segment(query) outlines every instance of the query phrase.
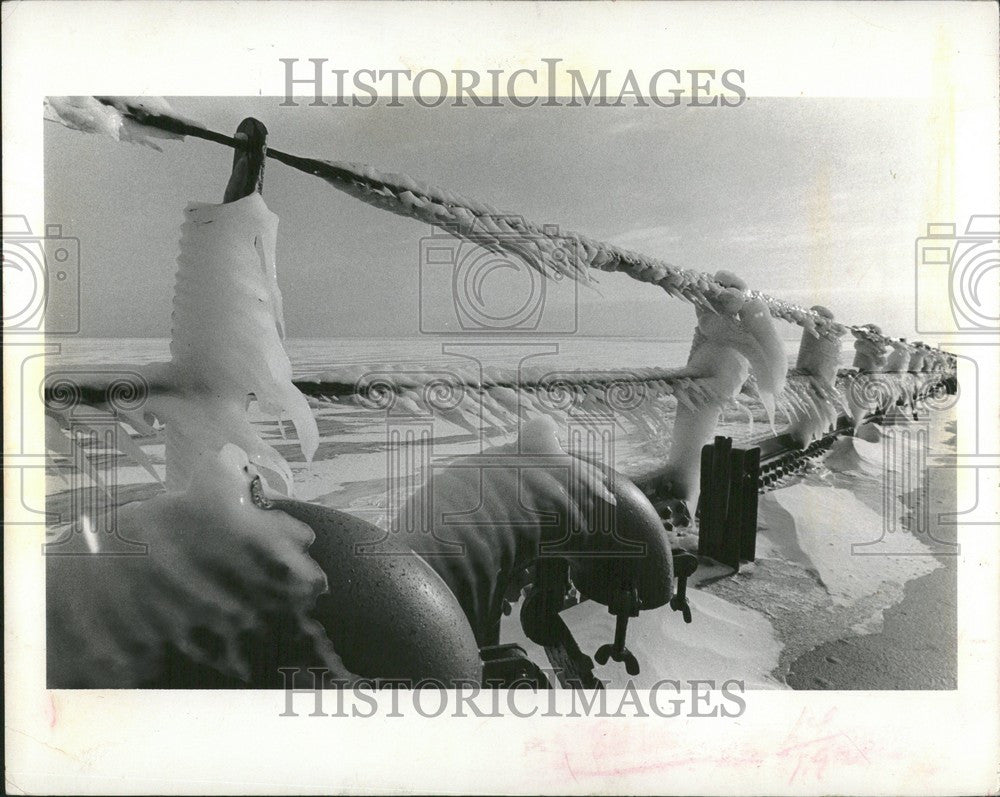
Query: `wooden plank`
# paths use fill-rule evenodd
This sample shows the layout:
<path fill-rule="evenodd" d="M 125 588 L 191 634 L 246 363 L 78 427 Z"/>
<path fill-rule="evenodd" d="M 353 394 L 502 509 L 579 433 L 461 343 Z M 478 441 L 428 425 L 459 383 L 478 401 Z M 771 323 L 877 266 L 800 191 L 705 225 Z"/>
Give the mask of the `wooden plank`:
<path fill-rule="evenodd" d="M 756 557 L 756 539 L 758 528 L 758 519 L 759 497 L 758 489 L 760 474 L 760 449 L 755 447 L 746 451 L 744 455 L 744 464 L 743 481 L 744 499 L 743 520 L 740 530 L 740 557 L 745 561 L 754 561 Z"/>
<path fill-rule="evenodd" d="M 720 561 L 725 555 L 726 524 L 729 511 L 732 462 L 732 439 L 727 437 L 716 437 L 715 442 L 716 451 L 713 476 L 715 499 L 714 503 L 716 508 L 714 517 L 715 533 L 714 538 L 715 558 Z"/>
<path fill-rule="evenodd" d="M 732 449 L 729 453 L 729 469 L 727 510 L 721 525 L 720 557 L 717 557 L 718 561 L 731 567 L 738 571 L 740 565 L 741 543 L 741 533 L 744 520 L 745 501 L 745 487 L 744 468 L 745 452 L 741 449 Z"/>
<path fill-rule="evenodd" d="M 715 442 L 704 447 L 702 453 L 702 468 L 699 527 L 699 553 L 718 560 L 723 553 L 726 516 L 728 511 L 731 463 L 732 439 L 725 437 L 716 437 Z"/>
<path fill-rule="evenodd" d="M 713 490 L 712 477 L 715 449 L 712 443 L 703 446 L 701 454 L 700 484 L 696 515 L 698 522 L 698 555 L 708 555 L 712 525 L 712 511 L 709 507 L 710 498 Z"/>

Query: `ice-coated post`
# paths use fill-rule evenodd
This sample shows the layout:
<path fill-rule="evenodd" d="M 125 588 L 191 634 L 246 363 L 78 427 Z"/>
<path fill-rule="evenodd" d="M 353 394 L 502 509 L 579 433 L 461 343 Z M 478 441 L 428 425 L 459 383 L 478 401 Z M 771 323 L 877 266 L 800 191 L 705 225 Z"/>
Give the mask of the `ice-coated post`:
<path fill-rule="evenodd" d="M 925 363 L 927 360 L 927 348 L 922 341 L 916 341 L 912 352 L 910 358 L 907 370 L 913 373 L 919 373 L 926 370 Z"/>
<path fill-rule="evenodd" d="M 861 372 L 870 373 L 880 373 L 886 369 L 886 344 L 880 328 L 873 324 L 869 324 L 852 331 L 856 339 L 854 344 L 855 354 L 852 366 Z"/>
<path fill-rule="evenodd" d="M 306 461 L 310 461 L 319 443 L 316 421 L 303 394 L 293 385 L 291 364 L 283 347 L 284 323 L 276 262 L 277 216 L 268 209 L 260 193 L 266 130 L 256 119 L 243 120 L 236 134 L 237 150 L 223 203 L 192 202 L 185 208 L 172 310 L 171 357 L 166 377 L 174 389 L 159 409 L 167 430 L 166 457 L 168 490 L 182 489 L 205 462 L 211 461 L 227 444 L 239 446 L 269 486 L 288 495 L 292 488 L 292 472 L 284 458 L 257 433 L 247 414 L 251 396 L 265 415 L 290 418 Z"/>
<path fill-rule="evenodd" d="M 908 365 L 909 378 L 912 382 L 912 400 L 914 404 L 914 412 L 916 412 L 916 403 L 924 396 L 929 380 L 923 375 L 928 369 L 929 360 L 928 355 L 928 347 L 921 341 L 915 341 Z"/>
<path fill-rule="evenodd" d="M 266 127 L 257 119 L 249 117 L 240 122 L 235 135 L 238 146 L 234 150 L 231 174 L 225 190 L 223 202 L 228 204 L 256 193 L 262 193 L 267 133 Z M 184 452 L 193 448 L 189 436 L 181 426 L 186 421 L 179 420 L 166 424 L 165 447 L 166 482 L 168 489 L 180 489 L 187 481 L 186 473 L 192 466 Z M 250 401 L 247 396 L 247 408 Z"/>
<path fill-rule="evenodd" d="M 883 410 L 891 401 L 889 395 L 892 391 L 886 377 L 881 375 L 888 369 L 888 342 L 877 325 L 869 324 L 853 329 L 855 354 L 853 366 L 859 372 L 850 379 L 847 386 L 847 401 L 856 430 L 870 413 Z"/>
<path fill-rule="evenodd" d="M 887 356 L 885 371 L 891 373 L 898 373 L 910 371 L 910 361 L 914 351 L 914 347 L 907 342 L 905 338 L 901 338 L 897 340 L 890 340 L 889 343 L 890 350 Z"/>
<path fill-rule="evenodd" d="M 833 313 L 827 307 L 816 305 L 810 309 L 818 316 L 815 333 L 807 328 L 803 330 L 795 368 L 832 384 L 836 376 L 840 358 L 841 344 L 840 336 L 832 335 L 828 328 L 834 319 Z"/>
<path fill-rule="evenodd" d="M 734 399 L 749 375 L 749 361 L 733 344 L 743 334 L 736 316 L 744 306 L 746 284 L 736 276 L 725 272 L 718 272 L 716 280 L 731 291 L 712 304 L 717 309 L 697 308 L 698 320 L 685 372 L 701 382 L 703 395 L 697 402 L 678 401 L 668 463 L 663 473 L 662 489 L 668 496 L 690 503 L 696 499 L 700 484 L 700 469 L 703 446 L 713 438 L 723 404 Z"/>
<path fill-rule="evenodd" d="M 833 401 L 836 379 L 840 358 L 841 344 L 840 335 L 832 334 L 830 327 L 834 317 L 831 310 L 817 304 L 810 309 L 817 315 L 816 330 L 804 329 L 802 335 L 796 364 L 796 368 L 807 381 L 805 388 L 808 393 L 804 408 L 789 429 L 789 433 L 799 447 L 805 447 L 835 425 L 837 420 L 837 411 Z"/>

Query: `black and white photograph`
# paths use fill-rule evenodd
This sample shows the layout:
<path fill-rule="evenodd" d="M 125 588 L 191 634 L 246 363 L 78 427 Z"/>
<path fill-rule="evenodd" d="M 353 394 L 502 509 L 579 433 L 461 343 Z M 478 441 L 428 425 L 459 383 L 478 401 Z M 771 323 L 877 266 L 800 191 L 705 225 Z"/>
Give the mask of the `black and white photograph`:
<path fill-rule="evenodd" d="M 54 3 L 4 4 L 4 99 L 5 641 L 8 712 L 6 789 L 12 793 L 374 793 L 996 793 L 997 783 L 997 377 L 1000 346 L 1000 238 L 996 10 L 987 4 L 487 3 Z M 829 41 L 898 74 L 893 55 L 921 67 L 908 87 L 869 85 L 848 67 L 839 94 L 805 42 Z M 715 18 L 745 29 L 761 57 L 741 59 L 746 43 L 702 57 L 656 54 L 657 30 L 703 32 Z M 786 79 L 766 53 L 783 20 L 804 40 L 781 44 L 819 90 L 768 90 Z M 41 29 L 68 43 L 74 5 L 85 36 L 40 68 Z M 114 765 L 91 735 L 99 726 L 122 734 Z M 183 62 L 233 23 L 232 41 L 200 51 L 205 79 Z M 632 40 L 636 51 L 584 52 L 603 24 L 608 48 Z M 224 78 L 229 49 L 260 71 Z M 185 737 L 222 745 L 217 769 Z M 924 62 L 902 40 L 909 20 L 914 43 L 934 43 Z M 335 746 L 342 752 L 303 773 L 303 761 Z M 146 26 L 152 47 L 120 38 Z M 383 39 L 367 61 L 362 31 Z"/>

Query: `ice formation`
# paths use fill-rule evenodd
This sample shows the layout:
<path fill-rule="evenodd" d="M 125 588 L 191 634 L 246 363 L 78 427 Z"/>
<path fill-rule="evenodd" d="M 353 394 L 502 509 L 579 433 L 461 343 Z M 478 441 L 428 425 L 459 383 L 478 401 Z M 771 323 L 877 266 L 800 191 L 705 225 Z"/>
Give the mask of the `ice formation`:
<path fill-rule="evenodd" d="M 803 390 L 797 391 L 805 404 L 804 410 L 792 424 L 789 431 L 798 446 L 804 447 L 824 434 L 837 423 L 839 396 L 836 390 L 836 383 L 840 354 L 840 337 L 815 334 L 805 329 L 802 336 L 795 368 L 807 379 Z M 826 308 L 818 305 L 810 308 L 820 317 L 833 321 L 833 314 Z"/>
<path fill-rule="evenodd" d="M 304 396 L 293 386 L 291 365 L 282 345 L 283 315 L 275 268 L 277 218 L 267 207 L 260 195 L 256 193 L 227 204 L 192 203 L 186 210 L 180 245 L 173 311 L 172 360 L 165 373 L 171 392 L 155 401 L 154 410 L 167 424 L 166 458 L 168 487 L 183 488 L 202 458 L 212 455 L 229 442 L 243 447 L 253 463 L 264 472 L 273 488 L 290 493 L 292 475 L 284 459 L 258 435 L 246 416 L 251 395 L 266 414 L 291 417 L 305 458 L 310 461 L 319 443 L 316 422 Z"/>
<path fill-rule="evenodd" d="M 631 422 L 651 439 L 669 436 L 672 422 L 662 400 L 672 396 L 679 402 L 696 405 L 708 395 L 710 380 L 676 369 L 646 367 L 611 371 L 580 370 L 552 371 L 550 367 L 537 366 L 466 368 L 453 366 L 444 372 L 439 368 L 408 367 L 404 373 L 390 363 L 370 366 L 345 366 L 299 382 L 300 387 L 324 400 L 347 400 L 367 409 L 444 418 L 468 431 L 489 436 L 514 432 L 521 421 L 546 416 L 563 425 L 574 413 Z"/>
<path fill-rule="evenodd" d="M 277 220 L 257 193 L 227 204 L 190 204 L 182 231 L 173 310 L 172 361 L 146 369 L 150 383 L 158 385 L 144 409 L 166 423 L 167 494 L 117 510 L 117 529 L 124 538 L 148 545 L 148 554 L 134 557 L 92 556 L 50 557 L 47 576 L 51 681 L 62 686 L 175 686 L 196 683 L 279 685 L 273 654 L 279 649 L 287 659 L 346 673 L 328 638 L 309 614 L 326 586 L 326 576 L 306 552 L 315 537 L 308 527 L 282 513 L 267 513 L 251 503 L 250 483 L 259 472 L 275 491 L 290 492 L 292 477 L 286 461 L 258 435 L 246 414 L 252 397 L 266 414 L 290 414 L 307 460 L 319 445 L 316 423 L 305 397 L 293 386 L 291 366 L 282 346 L 283 320 L 274 259 Z"/>
<path fill-rule="evenodd" d="M 183 135 L 166 131 L 142 123 L 138 120 L 151 116 L 190 122 L 177 114 L 163 98 L 153 96 L 117 97 L 69 96 L 54 96 L 44 99 L 44 116 L 46 120 L 57 122 L 71 129 L 89 133 L 109 135 L 116 140 L 140 144 L 160 151 L 156 139 L 182 139 Z"/>
<path fill-rule="evenodd" d="M 276 666 L 328 666 L 334 674 L 348 675 L 318 623 L 309 616 L 317 597 L 326 590 L 326 576 L 306 552 L 315 537 L 308 526 L 282 513 L 265 512 L 252 504 L 250 489 L 254 469 L 237 446 L 226 446 L 219 452 L 200 458 L 188 488 L 117 509 L 117 529 L 124 538 L 148 545 L 146 556 L 47 556 L 47 596 L 49 683 L 58 688 L 193 686 L 209 682 L 281 686 Z M 274 667 L 267 661 L 278 645 L 287 659 Z M 184 666 L 171 672 L 178 661 Z"/>
<path fill-rule="evenodd" d="M 885 367 L 886 372 L 902 372 L 908 370 L 909 364 L 914 348 L 901 338 L 897 340 L 888 340 L 889 350 Z"/>
<path fill-rule="evenodd" d="M 483 507 L 490 507 L 483 517 L 489 517 L 491 523 L 500 524 L 541 503 L 550 502 L 553 495 L 565 500 L 569 495 L 586 496 L 589 501 L 602 502 L 614 507 L 615 501 L 612 489 L 602 469 L 567 453 L 558 438 L 558 428 L 551 417 L 541 416 L 522 423 L 517 441 L 487 448 L 481 454 L 462 457 L 462 467 L 448 469 L 448 489 L 443 489 L 437 474 L 433 483 L 434 511 L 437 516 L 477 507 L 478 501 L 472 498 L 483 489 Z M 535 517 L 537 513 L 529 510 L 528 517 Z"/>
<path fill-rule="evenodd" d="M 796 364 L 796 368 L 815 376 L 828 384 L 832 385 L 836 377 L 839 364 L 840 352 L 840 339 L 816 334 L 812 334 L 807 331 L 802 336 Z M 833 314 L 825 307 L 818 305 L 811 308 L 817 315 L 833 321 Z"/>
<path fill-rule="evenodd" d="M 913 373 L 918 373 L 925 370 L 926 352 L 921 342 L 915 342 L 907 368 L 907 370 Z"/>
<path fill-rule="evenodd" d="M 383 173 L 368 165 L 307 158 L 271 149 L 268 155 L 290 166 L 319 177 L 337 189 L 374 207 L 442 228 L 449 233 L 494 251 L 508 251 L 545 275 L 562 275 L 589 284 L 591 270 L 620 272 L 642 282 L 656 284 L 671 295 L 704 308 L 718 302 L 728 288 L 707 274 L 692 271 L 572 232 L 562 231 L 549 225 L 536 225 L 517 215 L 499 212 L 495 207 L 416 180 L 404 174 Z M 220 136 L 176 114 L 161 97 L 51 97 L 46 102 L 46 118 L 78 130 L 109 134 L 118 140 L 135 140 L 153 147 L 150 136 L 178 137 L 176 130 L 218 141 Z M 819 319 L 802 307 L 770 297 L 759 296 L 760 306 L 772 316 L 815 330 Z M 838 335 L 844 330 L 837 325 Z"/>
<path fill-rule="evenodd" d="M 888 362 L 888 343 L 877 326 L 869 325 L 853 329 L 855 354 L 853 366 L 858 372 L 849 378 L 847 385 L 847 402 L 855 428 L 861 425 L 868 415 L 889 405 L 895 392 L 891 387 L 892 377 L 885 375 Z"/>
<path fill-rule="evenodd" d="M 442 576 L 459 600 L 481 644 L 486 644 L 501 614 L 502 599 L 522 586 L 524 570 L 541 557 L 563 560 L 580 594 L 606 605 L 625 580 L 635 588 L 645 610 L 663 606 L 672 596 L 672 560 L 663 525 L 652 505 L 633 483 L 601 464 L 568 454 L 557 439 L 555 423 L 547 417 L 526 422 L 517 442 L 456 458 L 447 468 L 438 468 L 401 510 L 397 526 L 409 544 Z"/>
<path fill-rule="evenodd" d="M 697 308 L 698 322 L 685 373 L 698 378 L 705 394 L 704 400 L 697 403 L 678 402 L 674 431 L 668 463 L 665 473 L 666 488 L 674 497 L 692 501 L 697 497 L 702 446 L 709 442 L 716 427 L 722 407 L 734 400 L 752 370 L 756 380 L 757 390 L 773 424 L 776 397 L 783 390 L 786 376 L 786 359 L 771 316 L 760 298 L 746 294 L 746 284 L 739 277 L 721 270 L 714 279 L 728 289 L 710 308 Z"/>
<path fill-rule="evenodd" d="M 882 336 L 880 328 L 875 325 L 868 325 L 864 327 L 856 328 L 851 331 L 855 338 L 855 355 L 852 366 L 860 371 L 875 373 L 885 371 L 887 357 L 886 353 L 887 349 L 886 339 Z"/>
<path fill-rule="evenodd" d="M 466 239 L 492 251 L 508 251 L 546 275 L 558 274 L 586 283 L 590 282 L 589 270 L 621 272 L 639 281 L 657 285 L 671 295 L 702 308 L 708 308 L 724 300 L 729 287 L 710 275 L 676 267 L 672 264 L 548 225 L 536 225 L 519 216 L 500 212 L 492 206 L 416 180 L 404 174 L 387 174 L 365 164 L 319 160 L 273 152 L 279 160 L 320 177 L 336 188 L 359 200 L 384 210 L 442 228 L 456 237 Z M 810 310 L 769 297 L 760 296 L 753 299 L 757 305 L 748 315 L 762 309 L 771 316 L 815 330 L 818 320 Z M 844 331 L 840 324 L 833 324 L 838 335 Z"/>

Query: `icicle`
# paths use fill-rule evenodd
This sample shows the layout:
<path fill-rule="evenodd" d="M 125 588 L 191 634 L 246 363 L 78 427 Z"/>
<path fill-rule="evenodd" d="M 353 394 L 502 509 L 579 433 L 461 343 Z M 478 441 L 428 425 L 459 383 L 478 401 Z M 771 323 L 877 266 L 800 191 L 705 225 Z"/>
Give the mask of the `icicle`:
<path fill-rule="evenodd" d="M 152 405 L 167 422 L 167 482 L 170 489 L 180 489 L 189 479 L 198 459 L 230 442 L 239 444 L 258 465 L 281 479 L 273 488 L 291 492 L 291 473 L 280 456 L 257 435 L 247 420 L 248 397 L 253 393 L 263 413 L 291 416 L 305 460 L 310 461 L 319 443 L 315 419 L 303 395 L 292 384 L 292 367 L 282 346 L 280 297 L 274 275 L 274 248 L 278 218 L 268 210 L 260 194 L 255 193 L 237 201 L 218 205 L 195 203 L 188 206 L 182 234 L 175 293 L 169 381 L 173 388 L 171 396 L 152 399 Z"/>

